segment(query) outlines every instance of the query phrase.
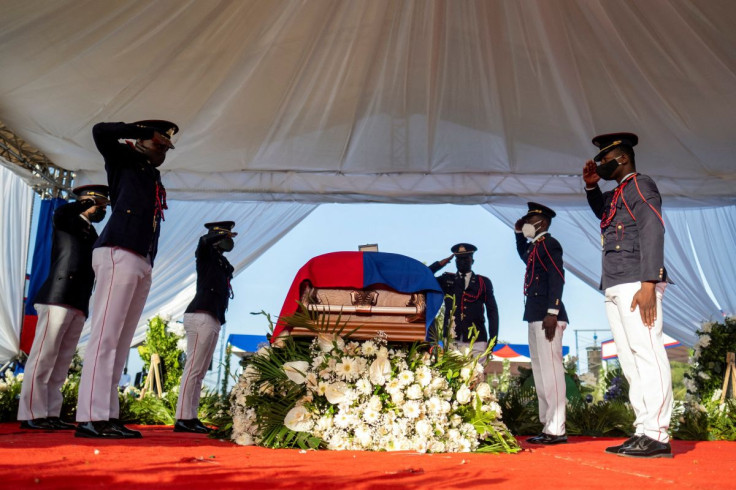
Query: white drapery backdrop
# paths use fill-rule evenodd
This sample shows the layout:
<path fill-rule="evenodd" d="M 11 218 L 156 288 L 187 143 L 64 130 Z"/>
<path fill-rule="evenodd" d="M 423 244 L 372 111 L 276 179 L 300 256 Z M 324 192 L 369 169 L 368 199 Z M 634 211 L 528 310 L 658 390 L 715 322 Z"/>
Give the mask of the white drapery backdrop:
<path fill-rule="evenodd" d="M 291 203 L 174 201 L 170 200 L 162 227 L 158 254 L 153 268 L 152 287 L 134 338 L 134 344 L 146 338 L 147 319 L 159 314 L 178 320 L 194 296 L 196 288 L 195 252 L 199 237 L 207 231 L 203 226 L 205 222 L 231 220 L 237 222 L 233 230 L 240 234 L 235 239 L 235 248 L 226 255 L 235 269 L 234 274 L 238 274 L 315 209 L 316 205 L 301 203 Z M 89 320 L 80 339 L 80 351 L 84 351 L 89 335 Z"/>
<path fill-rule="evenodd" d="M 19 346 L 19 333 L 23 320 L 23 300 L 25 288 L 25 280 L 33 201 L 33 190 L 18 176 L 0 164 L 0 190 L 2 198 L 0 200 L 0 363 L 17 356 Z"/>
<path fill-rule="evenodd" d="M 670 209 L 664 204 L 663 215 L 666 223 L 665 244 L 665 265 L 674 284 L 667 288 L 663 304 L 664 312 L 664 329 L 667 334 L 689 345 L 698 340 L 695 331 L 702 321 L 720 320 L 724 312 L 732 314 L 736 311 L 736 262 L 733 258 L 733 245 L 736 241 L 736 206 L 713 208 L 692 208 Z M 565 268 L 591 286 L 598 289 L 601 272 L 599 221 L 586 204 L 578 207 L 568 207 L 558 210 L 550 231 L 563 244 Z M 496 203 L 482 206 L 512 228 L 517 219 L 526 214 L 527 204 Z M 578 323 L 585 319 L 573 319 Z"/>

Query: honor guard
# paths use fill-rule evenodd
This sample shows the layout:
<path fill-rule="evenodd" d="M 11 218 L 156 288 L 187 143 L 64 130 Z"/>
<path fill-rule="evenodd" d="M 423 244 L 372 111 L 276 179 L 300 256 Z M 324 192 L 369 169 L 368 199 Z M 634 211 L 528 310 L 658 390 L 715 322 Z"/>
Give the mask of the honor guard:
<path fill-rule="evenodd" d="M 636 416 L 634 435 L 622 444 L 607 448 L 606 452 L 632 457 L 672 457 L 668 429 L 673 406 L 673 400 L 670 367 L 663 340 L 662 298 L 667 284 L 667 275 L 664 264 L 664 224 L 661 211 L 661 197 L 656 185 L 650 177 L 637 173 L 633 148 L 638 142 L 638 137 L 631 132 L 597 135 L 592 142 L 599 150 L 594 159 L 586 162 L 583 173 L 588 203 L 600 222 L 602 253 L 602 273 L 601 288 L 605 294 L 606 312 L 614 339 L 621 368 L 630 385 L 629 397 Z M 603 193 L 598 186 L 600 179 L 616 181 L 618 185 L 612 190 Z"/>
<path fill-rule="evenodd" d="M 225 315 L 229 301 L 233 296 L 230 284 L 234 269 L 223 254 L 232 250 L 234 245 L 233 237 L 237 235 L 232 229 L 235 223 L 231 221 L 205 223 L 208 232 L 200 238 L 195 254 L 197 275 L 196 295 L 185 311 L 183 322 L 187 337 L 186 365 L 182 376 L 176 412 L 175 432 L 207 433 L 211 431 L 197 418 L 202 383 L 213 356 L 222 324 L 226 322 Z"/>
<path fill-rule="evenodd" d="M 487 277 L 475 274 L 471 269 L 474 260 L 473 255 L 477 249 L 474 245 L 466 243 L 459 243 L 451 248 L 452 255 L 444 259 L 432 263 L 429 267 L 434 274 L 445 266 L 454 256 L 457 268 L 457 273 L 443 273 L 437 279 L 445 295 L 445 329 L 448 325 L 450 312 L 455 308 L 454 322 L 455 326 L 455 336 L 460 347 L 466 346 L 469 342 L 469 330 L 472 324 L 478 329 L 479 334 L 473 348 L 477 352 L 485 352 L 488 341 L 496 342 L 498 333 L 498 311 L 491 280 Z M 484 309 L 488 319 L 488 332 L 485 326 Z"/>
<path fill-rule="evenodd" d="M 141 438 L 140 433 L 124 427 L 119 421 L 118 386 L 133 336 L 137 326 L 150 289 L 152 265 L 156 256 L 161 223 L 166 206 L 166 192 L 161 180 L 158 168 L 164 161 L 168 150 L 174 148 L 170 138 L 179 131 L 176 124 L 161 120 L 145 120 L 130 124 L 122 123 L 98 123 L 93 128 L 93 138 L 98 149 L 104 158 L 112 206 L 111 216 L 95 245 L 92 262 L 96 277 L 96 286 L 93 301 L 90 337 L 84 356 L 77 409 L 77 437 L 110 438 Z"/>
<path fill-rule="evenodd" d="M 557 215 L 554 211 L 540 203 L 528 202 L 528 213 L 515 223 L 515 233 L 517 252 L 526 265 L 524 280 L 525 307 L 523 320 L 528 321 L 528 335 L 533 377 L 538 397 L 539 418 L 543 425 L 542 433 L 526 441 L 535 444 L 557 444 L 567 442 L 565 427 L 566 396 L 565 375 L 562 356 L 562 339 L 568 320 L 562 297 L 565 280 L 563 264 L 563 251 L 560 243 L 548 232 L 552 219 Z"/>
<path fill-rule="evenodd" d="M 61 388 L 66 377 L 88 312 L 88 306 L 94 283 L 94 272 L 92 266 L 92 250 L 98 235 L 92 224 L 104 220 L 108 203 L 108 187 L 103 185 L 88 185 L 72 189 L 78 200 L 60 206 L 54 213 L 50 272 L 34 299 L 34 307 L 38 313 L 38 322 L 32 347 L 26 363 L 19 405 L 18 418 L 21 422 L 21 428 L 49 430 L 73 430 L 76 426 L 61 421 L 60 416 L 63 399 Z"/>

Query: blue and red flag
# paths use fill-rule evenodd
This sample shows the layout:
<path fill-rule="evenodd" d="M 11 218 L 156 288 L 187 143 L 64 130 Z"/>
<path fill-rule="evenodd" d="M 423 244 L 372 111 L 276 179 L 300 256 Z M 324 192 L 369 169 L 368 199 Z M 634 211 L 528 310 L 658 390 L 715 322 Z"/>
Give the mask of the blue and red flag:
<path fill-rule="evenodd" d="M 53 216 L 56 209 L 68 201 L 58 198 L 41 200 L 30 275 L 24 306 L 24 318 L 20 336 L 20 350 L 29 354 L 34 339 L 37 321 L 37 313 L 33 305 L 33 301 L 40 288 L 47 277 L 50 269 L 53 231 Z"/>
<path fill-rule="evenodd" d="M 442 305 L 443 293 L 436 279 L 427 266 L 412 258 L 398 254 L 379 252 L 346 252 L 329 253 L 312 258 L 297 272 L 285 300 L 280 314 L 280 318 L 292 315 L 297 312 L 300 298 L 300 286 L 304 280 L 309 280 L 314 287 L 331 288 L 365 288 L 381 284 L 401 293 L 412 293 L 423 292 L 426 296 L 426 325 L 428 329 Z M 280 320 L 275 327 L 273 337 L 277 337 L 285 327 Z"/>

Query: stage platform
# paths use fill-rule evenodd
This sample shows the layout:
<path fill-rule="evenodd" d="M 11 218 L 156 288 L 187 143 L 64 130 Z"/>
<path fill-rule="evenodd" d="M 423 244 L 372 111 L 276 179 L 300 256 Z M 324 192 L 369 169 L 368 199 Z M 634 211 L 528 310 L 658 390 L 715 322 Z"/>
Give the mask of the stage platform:
<path fill-rule="evenodd" d="M 362 489 L 414 488 L 487 488 L 494 486 L 511 489 L 524 488 L 628 488 L 717 489 L 736 488 L 736 443 L 673 441 L 674 459 L 639 460 L 604 454 L 603 449 L 619 439 L 580 437 L 571 437 L 569 444 L 546 447 L 528 445 L 520 438 L 525 451 L 515 455 L 390 453 L 280 450 L 238 446 L 229 442 L 210 439 L 203 435 L 175 433 L 168 426 L 131 426 L 143 432 L 144 439 L 121 441 L 105 441 L 73 438 L 73 432 L 42 433 L 20 429 L 17 423 L 0 423 L 0 488 L 16 489 L 37 488 L 185 488 L 312 489 L 339 488 Z"/>

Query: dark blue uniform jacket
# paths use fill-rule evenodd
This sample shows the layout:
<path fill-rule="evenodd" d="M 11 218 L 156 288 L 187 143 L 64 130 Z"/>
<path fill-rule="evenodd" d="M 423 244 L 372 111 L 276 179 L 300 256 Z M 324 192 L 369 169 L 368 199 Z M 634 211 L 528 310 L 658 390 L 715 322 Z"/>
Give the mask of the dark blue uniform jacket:
<path fill-rule="evenodd" d="M 524 280 L 525 308 L 523 320 L 529 322 L 543 321 L 549 309 L 559 309 L 558 321 L 568 321 L 566 310 L 562 300 L 562 296 L 564 285 L 563 250 L 559 242 L 548 233 L 542 236 L 534 242 L 529 243 L 521 233 L 515 233 L 518 254 L 527 266 Z"/>
<path fill-rule="evenodd" d="M 225 323 L 225 315 L 231 295 L 230 282 L 234 269 L 229 262 L 213 244 L 224 237 L 219 234 L 208 234 L 201 237 L 198 244 L 196 255 L 197 284 L 195 297 L 186 309 L 186 313 L 192 313 L 201 311 L 210 313 L 219 320 L 221 325 Z"/>
<path fill-rule="evenodd" d="M 34 299 L 34 303 L 43 304 L 65 305 L 80 310 L 88 317 L 88 306 L 94 283 L 94 272 L 92 266 L 92 254 L 93 246 L 98 236 L 96 231 L 80 214 L 95 204 L 89 201 L 77 201 L 60 206 L 54 213 L 50 272 Z"/>

